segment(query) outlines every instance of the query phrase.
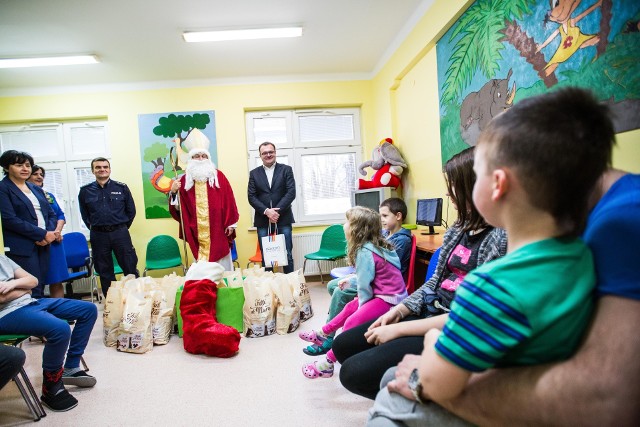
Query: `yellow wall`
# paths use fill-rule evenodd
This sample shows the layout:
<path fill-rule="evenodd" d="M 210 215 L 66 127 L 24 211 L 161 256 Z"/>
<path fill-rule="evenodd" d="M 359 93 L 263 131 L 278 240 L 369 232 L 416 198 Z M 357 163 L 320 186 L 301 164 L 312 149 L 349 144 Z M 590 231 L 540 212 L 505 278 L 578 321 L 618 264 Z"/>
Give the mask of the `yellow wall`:
<path fill-rule="evenodd" d="M 409 222 L 415 221 L 415 199 L 423 197 L 444 197 L 445 189 L 441 174 L 439 120 L 435 44 L 473 0 L 436 0 L 406 39 L 371 81 L 356 81 L 217 86 L 126 92 L 0 98 L 0 122 L 12 122 L 89 117 L 108 117 L 114 179 L 125 181 L 130 185 L 139 208 L 143 207 L 138 142 L 137 114 L 203 110 L 215 110 L 220 168 L 228 176 L 236 194 L 241 216 L 238 233 L 239 257 L 242 265 L 255 250 L 255 233 L 246 232 L 251 223 L 246 195 L 248 172 L 245 144 L 244 110 L 275 108 L 293 108 L 309 106 L 361 106 L 364 148 L 363 159 L 368 159 L 372 148 L 381 138 L 392 137 L 410 165 L 404 180 L 404 196 L 409 207 Z M 618 134 L 618 145 L 614 152 L 614 167 L 640 173 L 640 130 Z M 132 228 L 135 245 L 143 264 L 145 246 L 148 239 L 159 232 L 177 235 L 177 224 L 171 220 L 146 220 L 140 213 Z M 449 208 L 449 223 L 455 218 L 455 211 Z"/>
<path fill-rule="evenodd" d="M 234 190 L 240 214 L 237 243 L 240 263 L 246 265 L 247 259 L 255 253 L 256 238 L 255 233 L 246 231 L 251 227 L 250 209 L 246 196 L 248 177 L 248 165 L 246 148 L 245 110 L 272 108 L 293 108 L 313 106 L 325 106 L 330 107 L 353 106 L 361 107 L 363 140 L 375 139 L 370 130 L 372 120 L 371 83 L 367 81 L 349 81 L 345 82 L 330 82 L 220 86 L 106 93 L 77 94 L 0 98 L 0 119 L 3 123 L 59 120 L 83 117 L 106 117 L 109 122 L 109 139 L 112 155 L 112 178 L 128 183 L 139 211 L 131 229 L 132 237 L 140 259 L 139 267 L 143 268 L 146 243 L 152 236 L 161 233 L 177 236 L 178 225 L 173 219 L 160 219 L 148 220 L 144 218 L 138 131 L 138 114 L 205 110 L 215 110 L 219 166 L 229 179 Z"/>

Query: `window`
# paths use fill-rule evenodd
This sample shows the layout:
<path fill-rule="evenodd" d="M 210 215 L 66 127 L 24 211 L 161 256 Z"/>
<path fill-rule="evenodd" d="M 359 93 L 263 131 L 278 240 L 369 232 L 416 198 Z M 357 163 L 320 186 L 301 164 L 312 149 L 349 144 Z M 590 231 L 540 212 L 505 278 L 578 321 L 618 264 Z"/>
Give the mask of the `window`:
<path fill-rule="evenodd" d="M 107 123 L 103 121 L 85 122 L 50 123 L 4 126 L 0 126 L 0 152 L 12 149 L 27 152 L 33 156 L 35 163 L 45 168 L 46 174 L 43 188 L 47 191 L 53 193 L 65 214 L 66 224 L 63 232 L 79 231 L 88 236 L 89 231 L 81 220 L 77 197 L 80 187 L 95 180 L 90 168 L 90 160 L 100 156 L 110 158 L 107 135 Z"/>
<path fill-rule="evenodd" d="M 357 186 L 357 167 L 361 161 L 361 145 L 359 108 L 340 108 L 336 109 L 302 110 L 291 110 L 260 112 L 250 112 L 246 114 L 247 144 L 249 155 L 249 170 L 262 165 L 258 151 L 259 145 L 265 141 L 273 142 L 277 149 L 277 162 L 293 166 L 296 181 L 296 198 L 293 207 L 296 223 L 302 225 L 311 225 L 344 221 L 344 213 L 350 206 L 350 194 Z"/>

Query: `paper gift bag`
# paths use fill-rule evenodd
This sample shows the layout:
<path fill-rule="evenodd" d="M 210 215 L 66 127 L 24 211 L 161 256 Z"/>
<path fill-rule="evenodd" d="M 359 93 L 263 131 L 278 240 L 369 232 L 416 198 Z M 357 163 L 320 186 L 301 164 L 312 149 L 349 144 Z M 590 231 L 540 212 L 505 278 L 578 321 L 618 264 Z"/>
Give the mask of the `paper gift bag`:
<path fill-rule="evenodd" d="M 311 303 L 311 298 L 309 290 L 307 286 L 305 277 L 302 273 L 302 269 L 286 274 L 287 279 L 290 283 L 293 289 L 293 296 L 300 310 L 300 321 L 303 322 L 307 320 L 313 316 L 313 309 Z"/>
<path fill-rule="evenodd" d="M 284 234 L 271 234 L 262 238 L 262 255 L 265 266 L 270 267 L 287 266 L 288 264 L 287 252 Z"/>
<path fill-rule="evenodd" d="M 276 326 L 275 321 L 275 312 L 274 295 L 270 284 L 273 279 L 273 273 L 268 275 L 260 276 L 247 276 L 244 285 L 244 289 L 245 301 L 243 310 L 244 320 L 244 336 L 251 338 L 270 335 L 275 333 Z"/>
<path fill-rule="evenodd" d="M 300 323 L 300 308 L 293 294 L 294 289 L 290 282 L 284 274 L 276 274 L 272 284 L 272 288 L 276 296 L 277 303 L 276 316 L 276 332 L 281 335 L 293 332 L 297 329 Z"/>

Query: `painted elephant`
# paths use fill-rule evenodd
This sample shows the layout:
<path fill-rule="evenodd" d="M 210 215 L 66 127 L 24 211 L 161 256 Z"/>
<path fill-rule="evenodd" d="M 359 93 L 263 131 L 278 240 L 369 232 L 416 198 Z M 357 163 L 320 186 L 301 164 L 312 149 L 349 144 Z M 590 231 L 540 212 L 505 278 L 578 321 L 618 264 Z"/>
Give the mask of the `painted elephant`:
<path fill-rule="evenodd" d="M 460 111 L 460 131 L 463 139 L 469 146 L 475 146 L 479 135 L 493 117 L 506 110 L 512 105 L 516 90 L 516 85 L 514 81 L 511 91 L 509 88 L 509 80 L 512 74 L 510 69 L 505 79 L 493 79 L 488 81 L 479 91 L 469 93 L 463 100 Z"/>

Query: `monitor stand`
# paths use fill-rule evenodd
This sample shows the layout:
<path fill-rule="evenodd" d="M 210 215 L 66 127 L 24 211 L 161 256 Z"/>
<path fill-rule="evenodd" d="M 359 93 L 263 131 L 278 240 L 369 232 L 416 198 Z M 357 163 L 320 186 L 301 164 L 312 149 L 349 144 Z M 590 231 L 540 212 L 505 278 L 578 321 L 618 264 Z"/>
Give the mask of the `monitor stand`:
<path fill-rule="evenodd" d="M 434 231 L 434 227 L 433 226 L 429 226 L 429 231 L 423 231 L 422 230 L 421 235 L 435 235 L 440 233 Z"/>

